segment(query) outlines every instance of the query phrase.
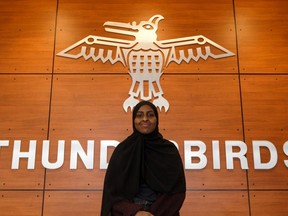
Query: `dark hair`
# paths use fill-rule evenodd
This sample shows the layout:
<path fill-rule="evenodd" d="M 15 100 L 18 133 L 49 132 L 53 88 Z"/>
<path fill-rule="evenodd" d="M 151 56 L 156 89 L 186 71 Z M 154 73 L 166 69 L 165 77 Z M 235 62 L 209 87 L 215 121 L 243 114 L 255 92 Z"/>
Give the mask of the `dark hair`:
<path fill-rule="evenodd" d="M 147 105 L 151 107 L 154 112 L 155 115 L 157 120 L 157 125 L 155 130 L 159 131 L 158 130 L 159 119 L 158 116 L 158 111 L 156 107 L 152 102 L 148 101 L 142 101 L 138 103 L 133 109 L 132 116 L 132 121 L 133 129 L 135 132 L 134 120 L 136 117 L 136 115 L 138 111 L 143 105 Z"/>

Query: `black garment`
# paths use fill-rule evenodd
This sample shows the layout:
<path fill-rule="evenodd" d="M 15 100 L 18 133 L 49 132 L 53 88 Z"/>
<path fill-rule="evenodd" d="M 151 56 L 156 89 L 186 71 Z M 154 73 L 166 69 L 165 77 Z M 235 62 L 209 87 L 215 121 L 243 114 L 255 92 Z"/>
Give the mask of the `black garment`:
<path fill-rule="evenodd" d="M 126 139 L 117 146 L 112 154 L 106 174 L 104 183 L 104 187 L 102 201 L 101 216 L 108 216 L 113 205 L 118 202 L 125 200 L 133 200 L 133 199 L 139 191 L 142 178 L 144 180 L 148 187 L 157 193 L 168 194 L 182 193 L 186 191 L 185 179 L 182 161 L 180 156 L 178 150 L 173 143 L 163 138 L 159 132 L 157 126 L 153 133 L 143 135 L 134 128 L 134 132 Z M 137 111 L 143 104 L 135 106 L 133 113 L 133 121 Z M 156 107 L 151 107 L 156 110 L 155 112 L 158 124 L 158 115 Z"/>
<path fill-rule="evenodd" d="M 105 179 L 102 203 L 102 216 L 107 216 L 113 204 L 124 199 L 132 200 L 138 192 L 141 177 L 144 179 L 149 187 L 156 192 L 161 193 L 166 193 L 170 194 L 179 192 L 183 192 L 186 190 L 184 172 L 182 162 L 177 149 L 174 144 L 162 138 L 161 134 L 158 133 L 148 136 L 143 135 L 137 132 L 135 132 L 116 147 L 110 160 Z"/>
<path fill-rule="evenodd" d="M 139 187 L 139 188 L 138 192 L 134 198 L 134 200 L 137 199 L 139 199 L 151 202 L 153 203 L 156 199 L 157 198 L 157 194 L 150 188 L 149 188 L 147 184 L 143 183 L 141 183 Z"/>
<path fill-rule="evenodd" d="M 182 193 L 168 194 L 158 194 L 156 201 L 151 204 L 153 205 L 144 206 L 127 200 L 123 200 L 118 202 L 113 205 L 111 213 L 111 216 L 131 216 L 135 215 L 138 211 L 145 211 L 145 210 L 151 213 L 155 216 L 179 216 L 180 214 L 180 210 L 182 206 L 185 199 L 185 192 L 180 192 Z M 147 209 L 148 206 L 148 211 Z"/>

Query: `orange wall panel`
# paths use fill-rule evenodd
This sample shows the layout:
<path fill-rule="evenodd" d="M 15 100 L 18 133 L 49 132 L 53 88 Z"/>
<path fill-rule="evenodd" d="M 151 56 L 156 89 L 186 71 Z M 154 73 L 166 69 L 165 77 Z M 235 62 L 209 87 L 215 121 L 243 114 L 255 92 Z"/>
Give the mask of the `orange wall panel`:
<path fill-rule="evenodd" d="M 160 129 L 162 129 L 165 137 L 175 141 L 180 145 L 180 153 L 184 156 L 183 150 L 184 140 L 198 140 L 202 141 L 206 144 L 207 150 L 206 155 L 208 159 L 208 165 L 202 170 L 186 170 L 187 188 L 197 189 L 246 188 L 246 173 L 242 170 L 236 161 L 234 171 L 227 171 L 226 166 L 224 141 L 229 139 L 236 140 L 242 140 L 241 116 L 238 80 L 237 76 L 229 75 L 183 75 L 179 76 L 175 75 L 165 75 L 161 81 L 163 85 L 164 95 L 170 102 L 169 112 L 160 114 Z M 212 149 L 212 140 L 219 140 L 221 153 L 221 170 L 213 170 Z M 221 181 L 224 177 L 228 181 Z"/>
<path fill-rule="evenodd" d="M 42 1 L 13 1 L 13 3 L 9 1 L 0 1 L 0 8 L 1 19 L 0 38 L 1 38 L 0 45 L 1 49 L 0 56 L 0 73 L 52 73 L 53 50 L 56 9 L 56 1 L 44 0 Z"/>
<path fill-rule="evenodd" d="M 6 137 L 15 138 L 20 137 L 33 138 L 31 137 L 37 138 L 37 135 L 45 136 L 47 133 L 50 94 L 51 82 L 51 77 L 48 75 L 0 75 L 0 114 L 1 116 L 0 127 L 2 139 Z"/>
<path fill-rule="evenodd" d="M 244 120 L 245 134 L 246 140 L 249 144 L 249 149 L 252 150 L 251 140 L 268 140 L 276 147 L 278 157 L 277 164 L 273 169 L 264 171 L 251 169 L 249 171 L 249 179 L 251 188 L 256 189 L 282 189 L 287 188 L 287 168 L 284 164 L 284 160 L 287 160 L 287 155 L 284 154 L 283 150 L 283 146 L 287 139 L 287 132 L 288 128 L 287 121 L 288 117 L 287 110 L 288 104 L 287 100 L 288 88 L 287 86 L 288 80 L 286 76 L 276 75 L 265 75 L 261 76 L 253 75 L 249 76 L 247 75 L 242 77 L 241 81 L 242 85 L 242 94 L 243 102 Z M 271 156 L 269 151 L 265 147 L 262 151 L 263 162 L 268 162 Z M 249 151 L 249 157 L 252 162 L 252 151 Z"/>
<path fill-rule="evenodd" d="M 288 129 L 287 121 L 288 117 L 287 109 L 288 105 L 287 97 L 288 91 L 288 85 L 287 87 L 288 80 L 287 76 L 275 75 L 265 75 L 261 76 L 253 75 L 245 75 L 247 76 L 242 76 L 241 81 L 242 89 L 243 103 L 244 121 L 246 130 L 245 133 L 250 136 L 258 137 L 260 136 L 268 138 L 281 138 L 278 136 L 282 133 L 285 133 Z M 263 133 L 264 131 L 269 133 Z"/>
<path fill-rule="evenodd" d="M 233 75 L 178 75 L 175 74 L 171 75 L 162 75 L 161 83 L 164 93 L 164 97 L 169 101 L 170 107 L 167 113 L 161 111 L 161 128 L 165 128 L 169 132 L 169 136 L 173 136 L 197 139 L 201 139 L 205 138 L 214 139 L 226 138 L 231 135 L 231 137 L 241 138 L 241 113 L 239 95 L 239 90 L 238 77 Z"/>
<path fill-rule="evenodd" d="M 288 195 L 287 191 L 255 191 L 251 192 L 251 215 L 256 215 L 271 216 L 269 215 L 281 216 L 286 215 L 288 211 L 287 201 Z"/>
<path fill-rule="evenodd" d="M 45 197 L 44 214 L 42 215 L 49 216 L 60 216 L 67 215 L 71 216 L 86 215 L 100 215 L 100 205 L 102 197 L 102 193 L 95 191 L 48 191 L 45 193 Z"/>
<path fill-rule="evenodd" d="M 249 216 L 249 209 L 247 204 L 248 202 L 248 196 L 247 192 L 243 191 L 188 191 L 186 196 L 186 200 L 181 210 L 181 215 L 187 216 L 192 215 L 203 216 L 210 215 L 221 216 L 226 215 L 245 216 Z"/>
<path fill-rule="evenodd" d="M 100 140 L 116 140 L 121 141 L 132 132 L 132 128 L 131 123 L 132 121 L 130 113 L 125 113 L 122 105 L 128 94 L 130 81 L 128 75 L 123 76 L 107 75 L 55 75 L 54 82 L 52 102 L 51 123 L 51 130 L 49 139 L 52 141 L 51 148 L 52 155 L 57 152 L 57 141 L 63 139 L 67 141 L 67 147 L 65 151 L 65 161 L 63 166 L 58 170 L 47 170 L 47 188 L 95 188 L 100 189 L 102 188 L 105 171 L 99 169 L 100 163 Z M 74 171 L 70 171 L 70 145 L 72 139 L 79 140 L 82 145 L 86 146 L 87 140 L 95 140 L 94 166 L 94 170 L 87 170 L 79 161 L 79 168 Z"/>
<path fill-rule="evenodd" d="M 40 216 L 41 214 L 42 209 L 43 193 L 42 191 L 0 191 L 0 209 L 1 215 L 10 216 L 28 216 L 26 215 L 33 216 Z"/>
<path fill-rule="evenodd" d="M 47 139 L 49 109 L 50 91 L 51 81 L 50 76 L 42 75 L 0 75 L 0 113 L 1 117 L 0 126 L 1 140 L 9 140 L 9 147 L 0 147 L 0 189 L 42 189 L 44 181 L 44 170 L 41 164 L 41 152 L 42 140 Z M 29 149 L 29 140 L 37 140 L 35 165 L 35 169 L 29 170 L 27 168 L 27 159 L 20 159 L 19 165 L 19 169 L 13 170 L 11 168 L 12 164 L 14 140 L 21 140 L 21 151 L 26 153 Z"/>
<path fill-rule="evenodd" d="M 252 3 L 248 0 L 236 0 L 235 5 L 237 28 L 237 32 L 239 44 L 238 48 L 239 58 L 239 65 L 241 73 L 287 73 L 288 65 L 286 60 L 287 52 L 287 20 L 288 16 L 287 12 L 288 2 L 281 0 L 272 1 L 266 0 L 257 0 Z"/>

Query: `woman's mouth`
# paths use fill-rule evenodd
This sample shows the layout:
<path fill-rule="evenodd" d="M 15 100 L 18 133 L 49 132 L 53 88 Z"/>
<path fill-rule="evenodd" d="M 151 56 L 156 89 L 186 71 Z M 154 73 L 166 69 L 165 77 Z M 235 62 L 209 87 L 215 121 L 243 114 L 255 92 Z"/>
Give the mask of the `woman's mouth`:
<path fill-rule="evenodd" d="M 151 123 L 149 122 L 142 122 L 140 125 L 143 127 L 150 127 L 151 125 Z"/>

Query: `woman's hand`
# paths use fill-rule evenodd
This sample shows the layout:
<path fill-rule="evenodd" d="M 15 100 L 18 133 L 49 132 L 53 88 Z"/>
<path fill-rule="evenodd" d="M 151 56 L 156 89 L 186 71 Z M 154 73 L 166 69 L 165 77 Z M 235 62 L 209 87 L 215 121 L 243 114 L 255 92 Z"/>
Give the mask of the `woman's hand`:
<path fill-rule="evenodd" d="M 134 215 L 137 216 L 155 216 L 149 212 L 145 211 L 139 211 Z"/>

